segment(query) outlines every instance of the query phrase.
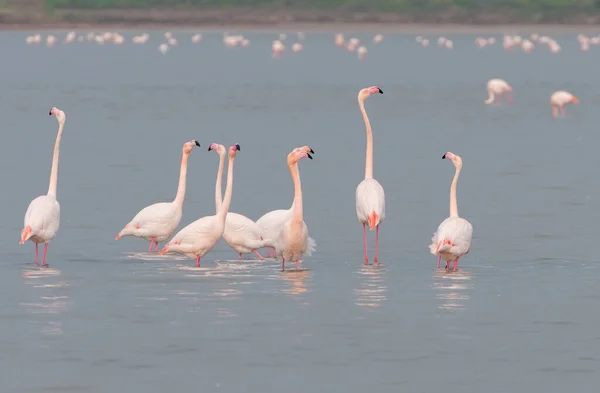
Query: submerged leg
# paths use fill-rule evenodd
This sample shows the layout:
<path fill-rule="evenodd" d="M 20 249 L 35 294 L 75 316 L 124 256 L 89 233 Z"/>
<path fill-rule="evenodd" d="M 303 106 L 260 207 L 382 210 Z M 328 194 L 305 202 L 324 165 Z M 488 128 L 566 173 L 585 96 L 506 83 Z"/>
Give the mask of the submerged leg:
<path fill-rule="evenodd" d="M 367 265 L 368 263 L 368 255 L 367 246 L 366 229 L 366 225 L 367 224 L 363 223 L 363 234 L 364 252 L 364 264 Z"/>
<path fill-rule="evenodd" d="M 380 263 L 378 261 L 378 253 L 379 243 L 378 245 L 379 239 L 379 225 L 377 225 L 376 228 L 376 248 L 374 260 L 374 263 L 376 264 Z"/>
<path fill-rule="evenodd" d="M 47 251 L 49 243 L 45 243 L 44 248 L 44 250 L 42 260 L 42 266 L 46 266 L 47 267 L 46 261 Z"/>
<path fill-rule="evenodd" d="M 36 257 L 35 261 L 37 266 L 39 266 L 38 247 L 38 243 L 35 243 L 35 249 Z"/>
<path fill-rule="evenodd" d="M 438 270 L 440 268 L 441 256 L 442 255 L 439 255 L 437 261 L 437 266 Z"/>
<path fill-rule="evenodd" d="M 200 265 L 200 261 L 201 257 L 199 256 L 197 256 L 196 259 L 196 267 L 198 267 L 199 269 Z"/>
<path fill-rule="evenodd" d="M 264 260 L 264 259 L 261 255 L 257 250 L 252 251 L 258 256 L 260 260 Z"/>
<path fill-rule="evenodd" d="M 159 248 L 159 242 L 155 240 L 155 252 L 158 252 Z"/>
<path fill-rule="evenodd" d="M 459 258 L 457 257 L 454 262 L 453 267 L 453 271 L 457 271 L 457 267 Z"/>

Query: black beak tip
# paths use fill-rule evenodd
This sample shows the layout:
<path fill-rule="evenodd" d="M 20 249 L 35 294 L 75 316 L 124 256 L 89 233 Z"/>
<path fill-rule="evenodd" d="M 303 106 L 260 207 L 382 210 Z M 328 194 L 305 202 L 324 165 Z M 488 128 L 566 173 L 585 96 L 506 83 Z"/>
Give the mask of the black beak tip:
<path fill-rule="evenodd" d="M 442 159 L 446 159 L 446 155 L 445 153 L 442 157 Z"/>
<path fill-rule="evenodd" d="M 202 146 L 198 143 L 200 142 L 195 141 L 195 145 L 199 147 L 200 147 Z"/>
<path fill-rule="evenodd" d="M 314 150 L 311 148 L 310 149 L 310 153 L 315 154 Z"/>
<path fill-rule="evenodd" d="M 237 151 L 241 151 L 240 145 L 238 144 L 234 145 L 236 146 Z"/>
<path fill-rule="evenodd" d="M 212 150 L 210 146 L 209 145 L 208 150 L 210 152 Z"/>
<path fill-rule="evenodd" d="M 383 94 L 383 91 L 380 87 L 379 89 L 379 93 L 382 94 Z"/>
<path fill-rule="evenodd" d="M 308 158 L 312 160 L 314 158 L 309 154 L 307 153 Z"/>
<path fill-rule="evenodd" d="M 49 115 L 52 115 L 51 109 L 49 112 Z"/>

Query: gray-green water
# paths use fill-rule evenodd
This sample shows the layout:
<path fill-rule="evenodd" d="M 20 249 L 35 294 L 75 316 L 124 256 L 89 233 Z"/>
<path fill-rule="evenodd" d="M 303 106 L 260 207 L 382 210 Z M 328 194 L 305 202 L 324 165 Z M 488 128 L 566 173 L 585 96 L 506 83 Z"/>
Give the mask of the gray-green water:
<path fill-rule="evenodd" d="M 26 32 L 1 33 L 0 114 L 2 118 L 0 224 L 0 384 L 2 392 L 347 392 L 592 392 L 600 381 L 598 219 L 600 208 L 599 154 L 600 48 L 581 53 L 574 35 L 554 36 L 564 47 L 559 55 L 538 47 L 532 54 L 506 52 L 499 46 L 476 50 L 472 36 L 453 36 L 455 50 L 422 49 L 411 35 L 387 35 L 380 45 L 371 45 L 364 61 L 333 45 L 333 34 L 308 32 L 303 52 L 293 53 L 288 49 L 278 61 L 271 58 L 270 47 L 276 33 L 249 33 L 250 47 L 231 50 L 223 45 L 220 32 L 206 33 L 200 46 L 189 43 L 190 32 L 175 32 L 180 44 L 163 57 L 157 50 L 163 32 L 153 32 L 147 45 L 58 44 L 52 48 L 25 45 Z M 316 152 L 314 160 L 301 162 L 306 221 L 318 252 L 304 261 L 305 273 L 279 273 L 277 262 L 234 264 L 235 255 L 223 241 L 202 260 L 207 270 L 193 271 L 191 260 L 143 260 L 129 256 L 146 250 L 147 243 L 134 238 L 112 239 L 142 206 L 175 197 L 182 143 L 195 138 L 204 146 L 191 154 L 182 226 L 213 211 L 217 155 L 206 151 L 209 143 L 240 144 L 231 210 L 256 219 L 269 210 L 289 207 L 293 194 L 285 157 L 293 147 L 309 144 Z M 387 216 L 381 230 L 381 267 L 362 266 L 362 233 L 355 214 L 354 192 L 364 173 L 364 128 L 356 100 L 358 89 L 377 83 L 386 93 L 366 101 L 375 135 L 375 175 L 386 190 Z M 34 269 L 34 244 L 18 245 L 25 210 L 33 198 L 46 192 L 57 123 L 47 112 L 56 105 L 68 115 L 61 150 L 58 197 L 62 212 L 61 229 L 49 249 L 49 272 Z M 448 187 L 455 169 L 440 157 L 448 150 L 463 156 L 464 166 L 458 188 L 459 212 L 475 226 L 471 253 L 460 261 L 458 274 L 440 274 L 427 247 L 435 228 L 448 214 Z M 513 85 L 515 105 L 484 106 L 486 80 L 497 76 Z M 566 119 L 552 119 L 548 96 L 557 89 L 571 90 L 582 102 L 568 107 Z M 374 34 L 357 34 L 368 41 Z"/>

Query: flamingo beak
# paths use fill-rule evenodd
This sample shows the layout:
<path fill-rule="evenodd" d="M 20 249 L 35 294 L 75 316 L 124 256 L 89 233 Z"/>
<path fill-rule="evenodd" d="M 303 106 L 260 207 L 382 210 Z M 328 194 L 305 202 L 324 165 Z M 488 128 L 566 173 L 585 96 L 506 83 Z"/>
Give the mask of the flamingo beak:
<path fill-rule="evenodd" d="M 307 157 L 312 160 L 314 158 L 309 154 L 307 152 Z"/>
<path fill-rule="evenodd" d="M 379 93 L 382 94 L 383 94 L 383 92 L 381 88 L 377 88 L 379 89 Z"/>
<path fill-rule="evenodd" d="M 202 146 L 198 143 L 200 142 L 194 141 L 196 146 L 200 147 Z"/>
<path fill-rule="evenodd" d="M 310 149 L 310 153 L 315 154 L 314 150 L 311 148 Z"/>
<path fill-rule="evenodd" d="M 237 151 L 241 151 L 240 145 L 238 144 L 235 145 Z"/>
<path fill-rule="evenodd" d="M 50 109 L 49 114 L 50 115 L 52 115 L 52 111 Z"/>
<path fill-rule="evenodd" d="M 442 157 L 442 159 L 446 159 L 446 155 L 445 153 Z"/>
<path fill-rule="evenodd" d="M 575 97 L 574 96 L 571 100 L 572 103 L 579 103 L 579 99 Z"/>

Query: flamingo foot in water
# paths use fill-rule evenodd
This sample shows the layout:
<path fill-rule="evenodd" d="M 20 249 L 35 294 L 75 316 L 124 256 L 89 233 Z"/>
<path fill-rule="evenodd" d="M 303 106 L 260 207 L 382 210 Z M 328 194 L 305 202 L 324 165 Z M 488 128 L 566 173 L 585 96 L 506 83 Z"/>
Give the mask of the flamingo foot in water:
<path fill-rule="evenodd" d="M 200 267 L 200 263 L 201 257 L 197 256 L 196 259 L 196 267 L 198 268 Z"/>
<path fill-rule="evenodd" d="M 159 242 L 155 240 L 155 252 L 158 252 L 159 248 Z"/>
<path fill-rule="evenodd" d="M 46 259 L 48 247 L 48 243 L 45 243 L 44 248 L 44 250 L 42 260 L 42 266 L 48 267 L 48 264 L 46 263 Z"/>
<path fill-rule="evenodd" d="M 35 262 L 38 267 L 39 265 L 38 248 L 38 243 L 36 243 L 35 246 L 36 255 L 36 259 Z"/>
<path fill-rule="evenodd" d="M 368 265 L 368 252 L 367 247 L 366 228 L 366 223 L 363 223 L 363 233 L 364 259 L 364 264 L 367 265 Z"/>
<path fill-rule="evenodd" d="M 374 262 L 375 264 L 379 264 L 378 259 L 379 241 L 379 225 L 377 225 L 376 230 L 376 249 L 375 253 Z"/>
<path fill-rule="evenodd" d="M 453 271 L 455 272 L 457 271 L 457 267 L 459 258 L 457 257 L 455 261 L 454 262 L 453 267 Z"/>

